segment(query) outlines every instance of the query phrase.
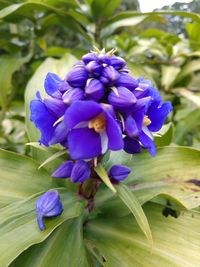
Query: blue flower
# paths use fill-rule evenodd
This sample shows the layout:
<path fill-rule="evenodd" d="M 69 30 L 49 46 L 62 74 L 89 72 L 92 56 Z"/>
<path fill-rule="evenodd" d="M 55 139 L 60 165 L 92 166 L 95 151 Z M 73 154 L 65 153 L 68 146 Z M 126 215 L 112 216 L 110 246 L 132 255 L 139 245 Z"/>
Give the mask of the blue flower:
<path fill-rule="evenodd" d="M 87 179 L 90 177 L 91 171 L 89 163 L 86 162 L 82 160 L 80 160 L 76 162 L 73 167 L 72 170 L 70 177 L 71 181 L 73 182 L 77 182 L 82 183 Z"/>
<path fill-rule="evenodd" d="M 69 89 L 70 88 L 68 83 L 64 80 L 63 81 L 60 77 L 53 73 L 48 73 L 45 79 L 44 86 L 45 90 L 48 95 L 53 97 L 60 98 L 62 97 L 62 93 Z"/>
<path fill-rule="evenodd" d="M 52 173 L 54 174 L 50 175 L 55 178 L 69 178 L 71 175 L 72 169 L 74 165 L 73 161 L 67 161 L 63 163 Z"/>
<path fill-rule="evenodd" d="M 132 170 L 128 167 L 123 165 L 116 165 L 112 166 L 108 173 L 110 177 L 111 178 L 118 182 L 123 180 L 127 178 L 131 171 Z"/>
<path fill-rule="evenodd" d="M 87 98 L 97 101 L 99 101 L 104 95 L 105 89 L 103 84 L 97 79 L 91 79 L 88 83 L 85 88 L 85 91 Z"/>
<path fill-rule="evenodd" d="M 41 231 L 46 229 L 44 228 L 46 228 L 44 223 L 43 218 L 47 217 L 47 218 L 61 215 L 63 208 L 58 192 L 55 190 L 50 190 L 40 196 L 36 203 L 36 207 L 37 219 L 38 225 Z"/>
<path fill-rule="evenodd" d="M 127 142 L 131 145 L 130 138 L 134 138 L 135 145 L 137 141 L 141 143 L 144 148 L 147 148 L 152 156 L 155 156 L 156 152 L 156 148 L 154 142 L 154 138 L 152 133 L 160 130 L 167 116 L 172 110 L 172 106 L 170 102 L 162 102 L 162 99 L 159 93 L 154 87 L 150 81 L 141 78 L 137 81 L 139 82 L 138 86 L 140 87 L 135 89 L 134 94 L 137 96 L 138 100 L 135 106 L 134 106 L 126 112 L 125 117 L 125 131 L 129 138 L 126 142 L 125 149 L 126 152 L 131 151 L 131 149 L 127 148 Z M 138 149 L 135 150 L 138 151 Z"/>
<path fill-rule="evenodd" d="M 30 108 L 31 114 L 30 119 L 40 131 L 41 133 L 41 137 L 39 141 L 40 143 L 45 145 L 46 146 L 52 145 L 52 144 L 61 142 L 66 138 L 67 132 L 67 128 L 63 122 L 57 123 L 59 124 L 54 125 L 60 116 L 64 115 L 65 109 L 66 109 L 64 105 L 60 99 L 53 98 L 49 98 L 43 101 L 39 93 L 37 93 L 37 98 L 36 100 L 32 100 L 30 104 Z"/>
<path fill-rule="evenodd" d="M 104 153 L 109 149 L 114 150 L 119 150 L 123 148 L 123 142 L 122 133 L 120 128 L 116 120 L 110 112 L 100 104 L 93 101 L 76 101 L 68 108 L 65 114 L 65 122 L 69 130 L 68 138 L 68 142 L 70 154 L 73 159 L 88 159 L 92 158 L 97 157 Z"/>

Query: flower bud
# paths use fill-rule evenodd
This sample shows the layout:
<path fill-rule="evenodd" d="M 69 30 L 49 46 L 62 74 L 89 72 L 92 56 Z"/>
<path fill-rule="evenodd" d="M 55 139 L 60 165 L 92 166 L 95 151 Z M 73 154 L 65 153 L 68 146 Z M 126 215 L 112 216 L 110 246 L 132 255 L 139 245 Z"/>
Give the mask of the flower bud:
<path fill-rule="evenodd" d="M 125 60 L 120 57 L 114 56 L 113 55 L 110 59 L 110 64 L 117 70 L 118 70 L 124 67 L 126 63 Z"/>
<path fill-rule="evenodd" d="M 129 167 L 122 165 L 116 165 L 112 166 L 109 172 L 109 176 L 113 179 L 117 181 L 121 181 L 125 179 L 130 174 L 131 170 Z"/>
<path fill-rule="evenodd" d="M 129 137 L 125 137 L 124 140 L 124 149 L 127 153 L 131 154 L 135 154 L 143 152 L 142 151 L 142 149 L 138 141 L 135 139 Z"/>
<path fill-rule="evenodd" d="M 98 58 L 100 63 L 102 64 L 109 65 L 110 65 L 110 57 L 107 55 L 103 53 L 101 54 L 100 54 Z"/>
<path fill-rule="evenodd" d="M 73 102 L 77 101 L 78 100 L 82 100 L 84 97 L 84 91 L 82 89 L 78 88 L 74 88 L 73 90 L 73 88 L 69 90 L 64 93 L 62 97 L 64 103 L 68 105 L 69 105 Z"/>
<path fill-rule="evenodd" d="M 120 75 L 118 71 L 116 71 L 112 66 L 109 66 L 105 67 L 102 71 L 101 78 L 100 76 L 100 81 L 105 84 L 110 86 L 118 79 Z"/>
<path fill-rule="evenodd" d="M 89 83 L 85 88 L 85 92 L 87 96 L 91 99 L 98 101 L 99 100 L 103 97 L 104 93 L 104 86 L 100 81 L 96 79 L 92 79 Z"/>
<path fill-rule="evenodd" d="M 128 74 L 126 73 L 121 73 L 118 79 L 116 80 L 115 85 L 116 86 L 121 86 L 125 87 L 130 90 L 132 91 L 134 89 L 138 86 L 138 84 L 137 80 L 136 80 Z"/>
<path fill-rule="evenodd" d="M 112 105 L 117 108 L 125 108 L 129 107 L 133 104 L 136 103 L 137 100 L 133 93 L 124 87 L 119 87 L 115 90 L 117 90 L 117 92 L 112 91 L 109 95 L 108 98 L 108 102 Z"/>
<path fill-rule="evenodd" d="M 71 86 L 76 87 L 80 87 L 85 86 L 86 82 L 88 78 L 88 73 L 85 68 L 85 67 L 78 66 L 74 68 L 68 73 L 67 77 L 67 81 Z"/>
<path fill-rule="evenodd" d="M 101 73 L 103 68 L 98 62 L 94 61 L 90 61 L 86 66 L 87 67 L 85 67 L 88 72 L 95 75 L 95 76 L 99 76 Z"/>
<path fill-rule="evenodd" d="M 63 209 L 59 194 L 58 193 L 56 190 L 50 190 L 40 196 L 36 203 L 36 207 L 37 219 L 38 225 L 41 231 L 46 229 L 44 228 L 46 228 L 44 223 L 43 220 L 44 217 L 55 217 L 61 215 Z"/>
<path fill-rule="evenodd" d="M 82 59 L 85 64 L 87 64 L 91 61 L 97 61 L 98 59 L 98 57 L 96 53 L 89 53 L 85 55 L 82 57 Z"/>
<path fill-rule="evenodd" d="M 91 171 L 89 165 L 89 164 L 82 160 L 78 160 L 80 161 L 77 161 L 74 165 L 72 169 L 71 176 L 70 178 L 72 182 L 78 182 L 82 183 L 83 182 L 90 177 Z"/>
<path fill-rule="evenodd" d="M 65 140 L 66 140 L 68 132 L 69 131 L 64 121 L 61 121 L 60 123 L 54 126 L 54 130 L 55 129 L 52 137 L 49 141 L 48 144 L 49 146 L 54 144 L 61 143 Z"/>
<path fill-rule="evenodd" d="M 55 98 L 49 97 L 43 100 L 43 101 L 45 105 L 49 112 L 57 118 L 58 118 L 64 115 L 66 109 L 65 105 L 62 100 Z"/>
<path fill-rule="evenodd" d="M 62 90 L 62 91 L 68 88 L 69 86 L 66 82 L 61 79 L 60 77 L 53 73 L 48 73 L 45 79 L 44 86 L 45 90 L 47 94 L 53 97 L 60 98 L 61 98 L 62 95 L 60 91 Z"/>
<path fill-rule="evenodd" d="M 71 175 L 72 169 L 74 165 L 75 164 L 71 161 L 67 161 L 63 163 L 52 173 L 54 174 L 50 175 L 55 178 L 69 178 Z"/>

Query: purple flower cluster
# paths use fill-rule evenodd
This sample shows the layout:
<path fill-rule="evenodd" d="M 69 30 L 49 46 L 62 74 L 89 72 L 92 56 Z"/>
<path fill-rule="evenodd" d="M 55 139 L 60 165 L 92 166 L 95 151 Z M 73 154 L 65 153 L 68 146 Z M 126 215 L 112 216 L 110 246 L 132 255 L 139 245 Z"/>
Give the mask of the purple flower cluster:
<path fill-rule="evenodd" d="M 171 102 L 163 102 L 160 95 L 151 82 L 142 78 L 136 80 L 130 75 L 125 62 L 122 58 L 116 56 L 111 53 L 106 53 L 103 51 L 100 53 L 95 52 L 84 55 L 81 60 L 76 64 L 63 80 L 55 74 L 51 73 L 47 74 L 44 85 L 48 97 L 43 100 L 38 92 L 37 99 L 31 102 L 31 121 L 33 121 L 41 133 L 40 143 L 46 146 L 52 145 L 58 143 L 69 149 L 70 155 L 73 160 L 89 160 L 100 156 L 110 149 L 115 151 L 123 149 L 128 153 L 140 153 L 143 148 L 147 148 L 153 157 L 156 151 L 152 133 L 158 131 L 162 126 L 167 115 L 172 109 Z"/>
<path fill-rule="evenodd" d="M 72 182 L 77 182 L 82 183 L 91 176 L 94 159 L 99 161 L 100 157 L 105 154 L 108 150 L 116 151 L 124 149 L 128 153 L 132 154 L 141 152 L 143 148 L 148 150 L 153 157 L 156 153 L 156 149 L 152 132 L 156 132 L 160 130 L 167 116 L 172 109 L 171 102 L 163 102 L 159 93 L 150 81 L 142 78 L 136 79 L 131 76 L 124 60 L 120 57 L 114 55 L 112 51 L 107 53 L 103 50 L 99 52 L 92 52 L 83 56 L 81 61 L 75 64 L 64 80 L 55 74 L 51 73 L 47 74 L 44 84 L 45 90 L 48 96 L 43 100 L 38 91 L 36 99 L 31 101 L 30 107 L 31 111 L 31 120 L 41 132 L 40 144 L 47 146 L 55 144 L 60 144 L 69 150 L 71 160 L 64 162 L 54 172 L 52 176 L 56 178 L 70 178 Z M 54 191 L 49 191 L 38 199 L 36 210 L 38 215 L 38 223 L 41 230 L 45 229 L 43 221 L 43 217 L 48 217 L 60 215 L 62 211 L 62 206 L 58 194 Z M 112 183 L 117 183 L 125 179 L 132 170 L 124 165 L 114 165 L 108 171 L 108 175 Z"/>

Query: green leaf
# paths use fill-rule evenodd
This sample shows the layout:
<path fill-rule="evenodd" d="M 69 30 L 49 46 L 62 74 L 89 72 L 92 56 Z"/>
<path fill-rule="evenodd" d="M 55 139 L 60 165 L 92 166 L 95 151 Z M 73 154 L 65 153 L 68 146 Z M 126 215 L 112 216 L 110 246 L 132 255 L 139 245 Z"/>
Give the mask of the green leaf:
<path fill-rule="evenodd" d="M 157 147 L 165 146 L 170 145 L 173 140 L 174 134 L 174 126 L 171 122 L 167 124 L 162 127 L 160 131 L 155 133 L 154 140 L 155 143 Z"/>
<path fill-rule="evenodd" d="M 185 211 L 176 219 L 170 216 L 166 218 L 162 214 L 163 210 L 163 206 L 153 204 L 149 204 L 144 206 L 144 209 L 151 227 L 154 243 L 153 247 L 149 245 L 141 232 L 137 224 L 130 215 L 122 218 L 116 217 L 112 214 L 111 216 L 103 214 L 91 221 L 86 225 L 86 237 L 91 240 L 101 253 L 105 259 L 105 265 L 111 267 L 148 266 L 181 267 L 185 266 L 190 267 L 199 266 L 200 236 L 199 226 L 200 214 Z"/>
<path fill-rule="evenodd" d="M 82 234 L 82 218 L 81 218 L 70 220 L 64 223 L 57 229 L 43 242 L 41 244 L 35 245 L 30 248 L 18 257 L 11 265 L 11 267 L 51 267 L 49 266 L 56 267 L 54 266 L 64 267 L 68 266 L 73 267 L 90 267 L 86 258 L 85 248 L 84 246 Z"/>
<path fill-rule="evenodd" d="M 134 155 L 131 161 L 126 164 L 132 168 L 131 174 L 125 181 L 133 192 L 141 204 L 143 204 L 157 196 L 161 196 L 165 199 L 171 200 L 179 205 L 188 209 L 194 208 L 200 206 L 200 189 L 199 185 L 200 179 L 200 150 L 194 149 L 187 147 L 175 147 L 172 146 L 168 147 L 164 147 L 157 149 L 157 155 L 153 158 L 147 153 L 145 153 Z M 96 205 L 105 208 L 109 210 L 118 203 L 117 213 L 120 209 L 120 201 L 107 190 L 100 190 L 97 195 L 96 200 Z M 127 213 L 126 209 L 125 213 Z"/>
<path fill-rule="evenodd" d="M 194 72 L 200 70 L 200 60 L 194 60 L 188 63 L 184 66 L 179 74 L 176 78 L 174 82 L 174 83 L 178 83 L 179 82 L 184 78 Z"/>
<path fill-rule="evenodd" d="M 30 158 L 11 152 L 3 150 L 0 150 L 0 185 L 1 183 L 0 190 L 0 206 L 4 206 L 17 200 L 22 200 L 34 194 L 43 190 L 47 190 L 51 188 L 53 184 L 52 180 L 49 175 L 44 169 L 38 170 L 38 164 Z"/>
<path fill-rule="evenodd" d="M 34 244 L 39 243 L 46 239 L 53 231 L 55 229 L 64 222 L 72 218 L 77 217 L 81 214 L 83 206 L 79 201 L 78 197 L 64 191 L 63 194 L 60 194 L 64 209 L 62 215 L 58 217 L 47 219 L 45 221 L 46 227 L 46 231 L 40 231 L 37 224 L 36 220 L 35 205 L 36 200 L 39 194 L 33 196 L 25 200 L 16 202 L 5 207 L 1 209 L 0 228 L 0 242 L 1 264 L 2 267 L 6 267 L 10 263 L 21 253 L 29 247 Z M 15 244 L 12 247 L 11 244 Z"/>
<path fill-rule="evenodd" d="M 101 164 L 98 164 L 94 169 L 95 171 L 102 180 L 107 186 L 109 189 L 115 193 L 116 193 L 116 189 L 115 188 L 112 184 L 105 169 L 104 168 Z"/>
<path fill-rule="evenodd" d="M 175 137 L 174 139 L 175 143 L 179 144 L 180 145 L 184 145 L 185 138 L 188 133 L 192 133 L 194 129 L 198 127 L 200 124 L 200 109 L 198 108 L 192 111 L 186 116 L 181 120 L 179 120 L 176 126 L 175 131 Z"/>
<path fill-rule="evenodd" d="M 117 193 L 120 198 L 133 214 L 139 226 L 143 232 L 150 243 L 151 244 L 153 244 L 152 236 L 151 231 L 149 226 L 148 221 L 140 204 L 135 196 L 130 190 L 128 187 L 123 184 L 119 184 L 116 188 L 117 188 Z"/>
<path fill-rule="evenodd" d="M 165 90 L 167 90 L 171 87 L 175 80 L 178 74 L 180 73 L 181 69 L 180 67 L 174 66 L 164 66 L 163 64 L 162 69 L 162 73 L 161 78 L 162 76 L 161 83 Z"/>
<path fill-rule="evenodd" d="M 25 56 L 27 57 L 20 58 L 12 56 L 5 55 L 0 57 L 0 82 L 1 86 L 0 93 L 0 104 L 4 110 L 6 110 L 8 101 L 7 98 L 8 94 L 11 92 L 12 88 L 12 76 L 22 65 L 30 60 L 31 56 L 31 55 Z"/>

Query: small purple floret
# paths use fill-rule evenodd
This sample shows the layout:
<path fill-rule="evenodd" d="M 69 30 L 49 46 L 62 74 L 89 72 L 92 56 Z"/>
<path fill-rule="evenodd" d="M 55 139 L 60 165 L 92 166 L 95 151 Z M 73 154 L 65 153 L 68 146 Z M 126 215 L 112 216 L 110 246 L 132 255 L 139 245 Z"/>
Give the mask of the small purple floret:
<path fill-rule="evenodd" d="M 40 196 L 36 203 L 36 207 L 37 219 L 38 225 L 41 231 L 45 230 L 46 228 L 44 223 L 43 218 L 47 217 L 47 218 L 51 217 L 55 217 L 61 215 L 63 208 L 58 192 L 55 190 L 50 190 Z"/>

